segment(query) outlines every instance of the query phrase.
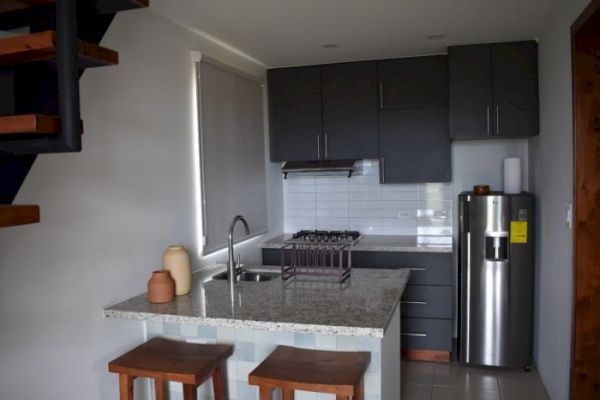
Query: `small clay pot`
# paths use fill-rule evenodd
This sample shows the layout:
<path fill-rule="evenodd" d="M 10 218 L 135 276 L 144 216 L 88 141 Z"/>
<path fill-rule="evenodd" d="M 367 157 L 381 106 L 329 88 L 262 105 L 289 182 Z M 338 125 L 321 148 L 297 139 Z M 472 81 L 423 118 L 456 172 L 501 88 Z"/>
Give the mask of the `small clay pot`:
<path fill-rule="evenodd" d="M 170 302 L 175 297 L 175 282 L 168 271 L 161 270 L 159 271 L 153 271 L 152 275 L 148 283 L 148 301 L 152 303 L 163 303 Z"/>
<path fill-rule="evenodd" d="M 488 185 L 475 185 L 473 189 L 474 194 L 477 195 L 488 195 L 490 192 L 490 186 Z"/>

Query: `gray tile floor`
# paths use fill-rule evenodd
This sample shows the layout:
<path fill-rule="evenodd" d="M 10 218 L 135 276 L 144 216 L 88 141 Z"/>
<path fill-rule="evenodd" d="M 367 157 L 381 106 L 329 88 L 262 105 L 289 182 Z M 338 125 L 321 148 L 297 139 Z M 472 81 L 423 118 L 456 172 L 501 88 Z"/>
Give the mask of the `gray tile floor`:
<path fill-rule="evenodd" d="M 424 362 L 402 361 L 401 367 L 402 373 L 402 400 L 549 400 L 542 382 L 535 368 L 530 371 L 467 367 L 456 364 L 440 364 Z"/>

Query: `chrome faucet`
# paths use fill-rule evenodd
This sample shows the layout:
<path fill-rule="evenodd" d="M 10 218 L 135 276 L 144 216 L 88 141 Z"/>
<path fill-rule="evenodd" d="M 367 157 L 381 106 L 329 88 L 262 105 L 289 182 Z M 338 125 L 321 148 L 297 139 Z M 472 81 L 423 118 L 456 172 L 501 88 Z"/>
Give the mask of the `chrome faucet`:
<path fill-rule="evenodd" d="M 230 224 L 228 234 L 228 262 L 227 266 L 228 276 L 228 281 L 231 287 L 237 283 L 237 276 L 238 268 L 240 268 L 240 265 L 236 265 L 234 258 L 233 245 L 233 235 L 235 226 L 238 221 L 240 221 L 244 224 L 246 235 L 250 234 L 250 230 L 247 222 L 245 218 L 240 215 L 235 216 Z"/>

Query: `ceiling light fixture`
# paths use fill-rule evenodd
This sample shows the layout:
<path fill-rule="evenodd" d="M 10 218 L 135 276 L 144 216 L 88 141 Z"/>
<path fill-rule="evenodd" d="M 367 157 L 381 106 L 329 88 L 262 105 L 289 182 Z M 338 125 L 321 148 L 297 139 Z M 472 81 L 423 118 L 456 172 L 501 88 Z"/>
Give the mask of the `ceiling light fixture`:
<path fill-rule="evenodd" d="M 340 47 L 340 45 L 339 44 L 331 43 L 329 44 L 324 44 L 322 47 L 325 49 L 335 49 Z"/>

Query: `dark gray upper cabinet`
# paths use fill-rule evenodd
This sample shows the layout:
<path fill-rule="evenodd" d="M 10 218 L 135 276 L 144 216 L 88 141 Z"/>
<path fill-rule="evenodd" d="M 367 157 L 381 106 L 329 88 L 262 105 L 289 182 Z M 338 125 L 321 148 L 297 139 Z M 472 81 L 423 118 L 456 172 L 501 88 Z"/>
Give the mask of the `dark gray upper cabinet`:
<path fill-rule="evenodd" d="M 458 46 L 448 48 L 450 79 L 450 135 L 452 139 L 484 139 L 528 137 L 539 134 L 537 42 L 533 41 L 524 41 L 480 45 Z"/>
<path fill-rule="evenodd" d="M 381 82 L 379 122 L 380 157 L 380 178 L 383 183 L 451 182 L 451 154 L 448 130 L 448 65 L 447 56 L 428 56 L 378 62 L 379 77 Z"/>
<path fill-rule="evenodd" d="M 380 161 L 381 183 L 451 182 L 451 157 L 450 140 L 448 134 L 448 108 L 419 108 L 417 109 L 391 110 L 381 110 L 380 115 Z"/>
<path fill-rule="evenodd" d="M 491 135 L 492 123 L 491 59 L 491 45 L 468 45 L 449 48 L 449 94 L 450 134 L 453 139 L 476 139 L 484 135 Z"/>
<path fill-rule="evenodd" d="M 377 69 L 376 62 L 355 62 L 351 63 L 332 64 L 322 66 L 323 132 L 323 155 L 325 159 L 354 159 L 377 158 L 379 153 L 378 136 L 378 124 Z"/>
<path fill-rule="evenodd" d="M 269 115 L 270 119 L 270 147 L 271 161 L 292 161 L 315 160 L 321 158 L 322 154 L 321 136 L 322 131 L 321 78 L 321 66 L 274 69 L 268 70 Z"/>
<path fill-rule="evenodd" d="M 533 41 L 501 43 L 491 45 L 492 75 L 492 88 L 494 109 L 495 135 L 503 137 L 527 137 L 539 134 L 539 115 L 537 42 Z"/>
<path fill-rule="evenodd" d="M 417 108 L 432 108 L 445 107 L 448 103 L 448 61 L 446 55 L 419 57 L 378 61 L 380 108 L 386 110 Z"/>

